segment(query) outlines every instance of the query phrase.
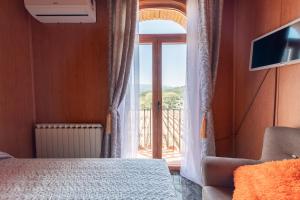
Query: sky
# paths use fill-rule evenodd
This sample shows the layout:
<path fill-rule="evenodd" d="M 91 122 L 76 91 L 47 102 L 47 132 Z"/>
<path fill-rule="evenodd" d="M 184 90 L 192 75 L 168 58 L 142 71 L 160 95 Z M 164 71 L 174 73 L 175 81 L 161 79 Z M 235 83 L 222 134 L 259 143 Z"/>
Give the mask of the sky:
<path fill-rule="evenodd" d="M 162 82 L 163 86 L 176 87 L 185 85 L 186 63 L 186 44 L 167 44 L 162 46 Z M 139 22 L 139 34 L 159 34 L 186 33 L 185 29 L 178 24 L 172 21 L 162 20 L 150 20 L 150 21 Z M 140 84 L 151 84 L 152 78 L 152 46 L 148 44 L 141 44 L 139 48 L 140 76 Z"/>

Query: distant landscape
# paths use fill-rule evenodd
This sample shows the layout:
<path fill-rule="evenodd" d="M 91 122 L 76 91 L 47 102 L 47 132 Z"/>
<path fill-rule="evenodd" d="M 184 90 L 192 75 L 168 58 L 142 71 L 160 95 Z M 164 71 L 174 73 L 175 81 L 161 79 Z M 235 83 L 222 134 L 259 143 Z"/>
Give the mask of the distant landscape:
<path fill-rule="evenodd" d="M 182 109 L 183 105 L 184 86 L 176 87 L 167 86 L 163 86 L 163 106 L 162 104 L 163 109 Z M 152 85 L 143 84 L 141 85 L 140 86 L 140 108 L 143 109 L 150 109 L 152 106 Z"/>

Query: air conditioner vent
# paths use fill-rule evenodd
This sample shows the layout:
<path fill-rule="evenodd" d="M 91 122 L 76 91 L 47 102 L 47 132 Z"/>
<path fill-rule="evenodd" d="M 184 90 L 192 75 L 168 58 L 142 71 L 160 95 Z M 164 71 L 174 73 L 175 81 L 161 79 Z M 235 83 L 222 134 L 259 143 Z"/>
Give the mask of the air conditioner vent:
<path fill-rule="evenodd" d="M 41 0 L 24 0 L 25 6 L 29 12 L 34 18 L 43 23 L 96 23 L 96 0 Z"/>

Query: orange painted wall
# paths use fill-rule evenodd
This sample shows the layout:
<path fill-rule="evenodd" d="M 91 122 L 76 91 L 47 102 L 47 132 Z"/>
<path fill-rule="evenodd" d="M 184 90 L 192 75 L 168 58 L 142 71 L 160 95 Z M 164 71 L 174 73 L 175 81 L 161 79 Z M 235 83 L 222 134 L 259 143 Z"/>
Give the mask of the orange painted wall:
<path fill-rule="evenodd" d="M 33 135 L 32 128 L 35 120 L 34 111 L 33 84 L 32 68 L 31 49 L 31 33 L 29 21 L 29 16 L 25 10 L 23 5 L 23 1 L 1 0 L 0 3 L 0 65 L 0 151 L 5 151 L 17 157 L 31 157 L 33 153 Z"/>
<path fill-rule="evenodd" d="M 250 46 L 253 39 L 259 36 L 283 25 L 296 18 L 300 17 L 300 2 L 296 0 L 236 0 L 235 5 L 234 47 L 234 120 L 235 148 L 237 157 L 254 158 L 259 158 L 260 156 L 264 131 L 266 127 L 275 125 L 296 127 L 300 127 L 300 100 L 300 78 L 300 65 L 288 66 L 274 69 L 251 72 L 248 70 L 250 55 Z"/>

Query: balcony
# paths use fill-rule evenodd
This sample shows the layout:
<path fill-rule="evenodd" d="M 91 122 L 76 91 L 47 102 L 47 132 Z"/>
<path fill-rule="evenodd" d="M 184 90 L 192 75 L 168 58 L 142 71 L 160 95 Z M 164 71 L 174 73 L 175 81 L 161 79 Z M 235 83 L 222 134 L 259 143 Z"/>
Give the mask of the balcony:
<path fill-rule="evenodd" d="M 182 140 L 181 133 L 183 121 L 182 122 L 183 116 L 183 111 L 180 109 L 163 109 L 162 112 L 162 156 L 168 163 L 170 165 L 176 166 L 180 164 L 181 156 Z M 139 143 L 138 156 L 141 158 L 152 158 L 152 137 L 153 133 L 152 128 L 152 109 L 141 109 L 140 112 L 140 118 L 139 139 Z"/>

